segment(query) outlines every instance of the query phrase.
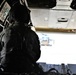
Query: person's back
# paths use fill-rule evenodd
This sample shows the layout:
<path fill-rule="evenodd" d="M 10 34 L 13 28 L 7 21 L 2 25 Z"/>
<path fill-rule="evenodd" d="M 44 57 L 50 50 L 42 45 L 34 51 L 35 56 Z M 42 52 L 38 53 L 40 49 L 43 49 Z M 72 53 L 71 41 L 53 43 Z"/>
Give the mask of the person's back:
<path fill-rule="evenodd" d="M 38 37 L 34 31 L 33 31 L 28 27 L 20 27 L 19 29 L 19 25 L 18 27 L 13 27 L 15 28 L 11 29 L 11 35 L 9 40 L 6 46 L 7 53 L 6 56 L 6 62 L 3 64 L 7 66 L 6 71 L 10 71 L 23 72 L 31 72 L 35 69 L 34 68 L 33 66 L 35 62 L 39 59 L 40 55 L 40 49 Z M 7 62 L 8 61 L 10 62 Z"/>
<path fill-rule="evenodd" d="M 13 9 L 13 13 L 16 15 L 11 15 L 15 17 L 14 18 L 13 20 L 17 20 L 13 23 L 15 24 L 10 28 L 8 29 L 12 32 L 10 32 L 10 36 L 8 42 L 6 44 L 6 51 L 5 58 L 4 56 L 1 63 L 4 68 L 4 71 L 7 72 L 23 73 L 26 72 L 26 73 L 35 72 L 42 71 L 38 66 L 36 63 L 37 60 L 39 59 L 41 51 L 40 53 L 40 44 L 39 39 L 36 33 L 33 31 L 31 29 L 28 25 L 30 15 L 29 17 L 28 15 L 30 14 L 26 14 L 29 12 L 26 10 L 25 10 L 24 6 L 21 5 L 17 6 L 17 7 Z M 5 35 L 6 37 L 7 39 L 7 35 Z M 22 9 L 22 10 L 20 9 L 21 7 Z M 17 11 L 18 13 L 18 14 L 16 13 Z M 23 11 L 23 15 L 22 13 Z"/>

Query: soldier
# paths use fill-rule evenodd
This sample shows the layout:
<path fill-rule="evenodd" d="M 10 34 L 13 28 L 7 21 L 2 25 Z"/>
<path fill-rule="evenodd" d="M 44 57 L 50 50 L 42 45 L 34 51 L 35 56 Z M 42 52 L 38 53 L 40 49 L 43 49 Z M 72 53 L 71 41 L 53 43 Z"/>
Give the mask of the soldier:
<path fill-rule="evenodd" d="M 38 36 L 32 29 L 31 31 L 31 27 L 28 25 L 30 20 L 30 13 L 29 9 L 25 6 L 19 4 L 15 5 L 11 8 L 9 15 L 9 21 L 12 25 L 10 26 L 6 32 L 10 31 L 9 36 L 9 40 L 6 33 L 5 35 L 6 41 L 8 38 L 8 40 L 5 45 L 4 48 L 5 46 L 5 56 L 3 56 L 3 58 L 1 60 L 1 65 L 3 66 L 4 70 L 4 72 L 8 72 L 19 73 L 33 73 L 31 72 L 37 73 L 37 74 L 42 72 L 42 69 L 39 68 L 36 62 L 39 58 L 41 53 L 40 48 L 40 44 Z"/>

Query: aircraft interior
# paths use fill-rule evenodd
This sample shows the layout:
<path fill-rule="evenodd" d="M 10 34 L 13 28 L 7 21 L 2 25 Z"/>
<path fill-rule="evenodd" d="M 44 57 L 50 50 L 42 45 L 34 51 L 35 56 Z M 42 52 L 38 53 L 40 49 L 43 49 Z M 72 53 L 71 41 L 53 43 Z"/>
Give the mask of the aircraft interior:
<path fill-rule="evenodd" d="M 40 42 L 41 50 L 41 56 L 37 62 L 43 69 L 44 73 L 45 72 L 53 68 L 55 68 L 60 74 L 67 75 L 69 72 L 69 75 L 76 75 L 76 1 L 74 0 L 0 0 L 0 42 L 2 38 L 2 37 L 4 34 L 4 30 L 9 27 L 8 14 L 10 10 L 14 3 L 17 3 L 15 2 L 20 1 L 22 5 L 26 4 L 29 9 L 30 9 L 31 13 L 30 12 L 31 16 L 31 20 L 33 25 L 35 29 L 35 32 L 38 34 Z M 1 59 L 1 55 L 0 57 Z"/>

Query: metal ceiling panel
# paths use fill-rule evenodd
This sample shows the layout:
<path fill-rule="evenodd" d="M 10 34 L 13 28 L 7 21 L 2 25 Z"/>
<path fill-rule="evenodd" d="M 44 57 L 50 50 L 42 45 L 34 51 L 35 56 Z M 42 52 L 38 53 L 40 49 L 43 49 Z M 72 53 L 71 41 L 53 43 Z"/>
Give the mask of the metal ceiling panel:
<path fill-rule="evenodd" d="M 64 10 L 66 11 L 62 10 L 50 10 L 49 18 L 49 22 L 48 26 L 51 28 L 67 28 L 68 25 L 70 21 L 72 14 L 73 11 L 68 11 Z"/>
<path fill-rule="evenodd" d="M 70 19 L 69 24 L 67 27 L 67 28 L 72 29 L 76 29 L 76 11 L 74 11 L 73 10 L 72 15 Z"/>
<path fill-rule="evenodd" d="M 46 28 L 44 27 L 53 28 L 59 28 L 70 29 L 68 28 L 72 29 L 76 29 L 76 11 L 71 8 L 70 9 L 70 5 L 72 1 L 73 0 L 57 0 L 57 4 L 56 7 L 55 7 L 51 9 L 36 9 L 36 8 L 31 10 L 31 15 L 32 21 L 34 25 L 34 26 L 39 27 L 43 27 Z"/>
<path fill-rule="evenodd" d="M 49 15 L 49 11 L 51 10 L 47 9 L 31 9 L 31 17 L 33 25 L 37 27 L 48 27 Z"/>
<path fill-rule="evenodd" d="M 57 5 L 66 5 L 70 6 L 70 5 L 72 1 L 73 0 L 57 0 Z"/>
<path fill-rule="evenodd" d="M 76 21 L 75 17 L 76 19 L 75 13 L 76 15 L 76 11 L 70 10 L 68 10 L 64 9 L 66 10 L 60 9 L 53 9 L 55 10 L 49 9 L 31 9 L 31 18 L 34 26 L 38 27 L 42 27 L 47 28 L 45 27 L 54 28 L 66 28 L 64 29 L 70 28 L 74 28 L 72 29 L 76 28 L 75 24 L 76 25 L 75 21 Z M 62 21 L 59 20 L 64 20 Z M 67 21 L 66 22 L 66 20 L 67 20 Z M 73 22 L 73 20 L 74 20 L 74 21 Z"/>
<path fill-rule="evenodd" d="M 55 9 L 66 10 L 72 10 L 74 9 L 70 8 L 70 6 L 64 5 L 60 5 L 62 6 L 58 5 L 55 7 L 51 9 Z"/>

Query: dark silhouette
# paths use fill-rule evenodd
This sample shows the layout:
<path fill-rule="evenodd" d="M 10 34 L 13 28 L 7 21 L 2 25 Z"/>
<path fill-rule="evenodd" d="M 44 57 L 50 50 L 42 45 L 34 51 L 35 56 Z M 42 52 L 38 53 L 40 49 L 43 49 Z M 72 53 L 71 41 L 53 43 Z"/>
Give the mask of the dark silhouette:
<path fill-rule="evenodd" d="M 70 5 L 71 8 L 75 10 L 76 10 L 76 0 L 72 0 L 71 4 Z"/>
<path fill-rule="evenodd" d="M 42 69 L 41 70 L 36 62 L 39 58 L 41 53 L 40 48 L 40 44 L 38 36 L 35 32 L 31 30 L 31 28 L 28 24 L 30 21 L 30 10 L 25 6 L 18 4 L 16 5 L 15 6 L 11 8 L 9 15 L 9 21 L 11 24 L 11 26 L 5 31 L 8 33 L 10 30 L 9 38 L 8 42 L 4 44 L 5 50 L 6 52 L 4 57 L 3 55 L 3 58 L 1 60 L 1 65 L 3 66 L 4 70 L 4 72 L 8 72 L 19 73 L 29 73 L 29 74 L 33 72 L 33 73 L 37 73 L 38 74 L 42 72 L 43 72 Z M 8 39 L 7 34 L 6 35 L 5 33 L 6 40 Z"/>

